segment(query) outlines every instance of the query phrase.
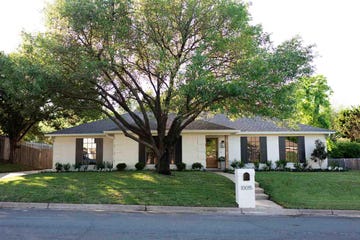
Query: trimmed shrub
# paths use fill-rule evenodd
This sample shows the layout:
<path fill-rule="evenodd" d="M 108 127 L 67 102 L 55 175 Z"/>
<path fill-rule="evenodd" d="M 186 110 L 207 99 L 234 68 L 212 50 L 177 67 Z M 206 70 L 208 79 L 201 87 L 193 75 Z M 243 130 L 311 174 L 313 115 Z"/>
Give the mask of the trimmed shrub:
<path fill-rule="evenodd" d="M 176 166 L 178 171 L 182 171 L 186 169 L 186 164 L 184 163 L 176 163 Z"/>
<path fill-rule="evenodd" d="M 105 167 L 110 171 L 112 171 L 113 167 L 113 162 L 108 161 L 106 162 L 105 163 Z"/>
<path fill-rule="evenodd" d="M 264 170 L 269 171 L 272 169 L 272 161 L 268 160 L 265 162 L 266 168 L 265 166 Z"/>
<path fill-rule="evenodd" d="M 136 171 L 137 170 L 143 170 L 145 167 L 145 163 L 141 162 L 139 162 L 135 164 Z"/>
<path fill-rule="evenodd" d="M 254 164 L 255 170 L 259 170 L 260 163 L 257 161 L 255 161 Z"/>
<path fill-rule="evenodd" d="M 276 166 L 276 169 L 279 170 L 285 170 L 286 166 L 288 162 L 285 160 L 279 160 L 275 162 Z"/>
<path fill-rule="evenodd" d="M 66 171 L 69 171 L 71 167 L 70 163 L 67 163 L 63 165 L 63 169 Z"/>
<path fill-rule="evenodd" d="M 125 168 L 128 166 L 124 163 L 120 163 L 116 165 L 116 167 L 118 171 L 122 171 L 126 169 Z"/>
<path fill-rule="evenodd" d="M 96 169 L 101 171 L 105 168 L 105 164 L 102 162 L 100 162 L 96 164 Z"/>
<path fill-rule="evenodd" d="M 331 152 L 329 148 L 329 156 L 333 158 L 360 158 L 360 143 L 350 142 L 338 142 L 331 146 Z"/>
<path fill-rule="evenodd" d="M 204 167 L 203 166 L 201 163 L 197 162 L 196 162 L 192 164 L 192 169 L 195 170 L 200 170 Z"/>
<path fill-rule="evenodd" d="M 235 169 L 243 168 L 245 165 L 242 161 L 239 161 L 235 160 L 231 163 L 231 167 Z"/>
<path fill-rule="evenodd" d="M 63 164 L 62 164 L 58 162 L 56 163 L 55 164 L 55 168 L 57 172 L 61 172 L 63 169 Z"/>
<path fill-rule="evenodd" d="M 330 171 L 332 169 L 334 169 L 341 167 L 340 166 L 339 162 L 333 161 L 332 160 L 329 164 Z"/>
<path fill-rule="evenodd" d="M 75 163 L 73 166 L 73 167 L 76 171 L 76 168 L 79 172 L 80 171 L 82 164 L 80 163 Z"/>
<path fill-rule="evenodd" d="M 300 171 L 305 171 L 307 166 L 307 163 L 294 162 L 296 163 L 294 163 L 294 167 L 293 171 L 302 172 Z"/>

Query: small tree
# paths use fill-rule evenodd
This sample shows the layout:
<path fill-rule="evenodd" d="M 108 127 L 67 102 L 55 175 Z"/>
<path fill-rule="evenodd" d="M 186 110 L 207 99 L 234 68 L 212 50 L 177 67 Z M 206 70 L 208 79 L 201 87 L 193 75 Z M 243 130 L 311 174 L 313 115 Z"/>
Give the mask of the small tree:
<path fill-rule="evenodd" d="M 327 153 L 325 148 L 325 144 L 320 140 L 319 139 L 315 141 L 315 148 L 312 153 L 311 155 L 311 159 L 315 162 L 318 162 L 320 169 L 321 167 L 323 162 L 327 157 L 328 154 Z"/>

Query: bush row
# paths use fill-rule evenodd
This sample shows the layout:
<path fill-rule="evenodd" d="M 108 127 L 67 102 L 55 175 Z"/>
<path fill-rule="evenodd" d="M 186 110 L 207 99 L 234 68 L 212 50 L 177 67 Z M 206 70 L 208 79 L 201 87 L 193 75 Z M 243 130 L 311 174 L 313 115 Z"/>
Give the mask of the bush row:
<path fill-rule="evenodd" d="M 96 164 L 95 167 L 96 170 L 101 171 L 105 170 L 112 171 L 113 167 L 113 163 L 111 162 L 102 162 Z M 55 168 L 57 172 L 66 171 L 66 172 L 71 170 L 71 164 L 69 163 L 61 163 L 57 162 L 56 164 L 55 162 Z M 73 169 L 79 171 L 84 170 L 82 171 L 87 171 L 89 165 L 85 165 L 78 163 L 72 165 Z"/>
<path fill-rule="evenodd" d="M 329 156 L 332 158 L 360 158 L 360 143 L 350 142 L 339 142 L 335 143 L 331 143 L 329 147 Z"/>
<path fill-rule="evenodd" d="M 95 167 L 96 170 L 101 171 L 105 170 L 112 171 L 113 169 L 113 163 L 111 162 L 100 162 L 102 163 L 97 163 Z M 71 170 L 71 164 L 69 163 L 61 163 L 57 162 L 56 164 L 55 162 L 55 168 L 57 172 L 65 171 L 67 172 Z M 87 171 L 88 169 L 88 165 L 84 165 L 80 164 L 77 163 L 72 165 L 73 169 L 79 171 Z M 116 169 L 119 171 L 124 171 L 127 167 L 126 163 L 120 163 L 116 165 Z M 143 170 L 146 166 L 144 162 L 139 162 L 135 164 L 136 171 L 137 170 Z M 186 164 L 184 163 L 177 163 L 176 166 L 178 171 L 182 171 L 186 169 Z M 192 169 L 198 170 L 203 168 L 203 166 L 199 163 L 194 163 L 192 167 Z M 156 163 L 155 168 L 157 168 L 157 164 Z"/>

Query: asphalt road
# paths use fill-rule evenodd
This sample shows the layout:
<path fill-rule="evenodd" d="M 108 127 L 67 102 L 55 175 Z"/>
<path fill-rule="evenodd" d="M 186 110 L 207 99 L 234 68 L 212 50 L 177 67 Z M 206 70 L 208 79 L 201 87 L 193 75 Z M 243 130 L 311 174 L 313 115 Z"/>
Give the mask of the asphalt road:
<path fill-rule="evenodd" d="M 335 239 L 360 240 L 360 218 L 320 217 L 260 216 L 245 216 L 210 214 L 167 214 L 133 213 L 94 212 L 76 211 L 30 210 L 0 209 L 0 240 L 24 239 L 28 240 L 37 239 L 84 239 L 88 240 L 95 239 L 183 239 L 259 239 L 263 240 L 270 239 L 324 239 L 328 240 Z"/>

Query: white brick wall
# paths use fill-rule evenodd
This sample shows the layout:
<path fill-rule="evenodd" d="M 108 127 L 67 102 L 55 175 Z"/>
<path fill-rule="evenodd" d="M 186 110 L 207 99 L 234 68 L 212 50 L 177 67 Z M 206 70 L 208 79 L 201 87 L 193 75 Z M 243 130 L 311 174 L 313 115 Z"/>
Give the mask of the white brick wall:
<path fill-rule="evenodd" d="M 189 134 L 186 133 L 182 134 L 182 157 L 183 161 L 186 165 L 186 167 L 190 170 L 192 163 L 196 162 L 200 162 L 205 168 L 206 166 L 206 145 L 205 147 L 206 141 L 205 134 Z"/>
<path fill-rule="evenodd" d="M 56 137 L 54 138 L 53 147 L 53 167 L 55 167 L 55 163 L 59 162 L 64 164 L 66 163 L 75 164 L 75 158 L 76 138 L 74 137 Z"/>
<path fill-rule="evenodd" d="M 139 156 L 138 153 L 138 142 L 135 141 L 127 137 L 126 137 L 122 134 L 116 134 L 114 135 L 113 144 L 113 151 L 114 167 L 119 163 L 126 163 L 127 165 L 127 169 L 135 169 L 135 165 L 138 161 Z"/>

